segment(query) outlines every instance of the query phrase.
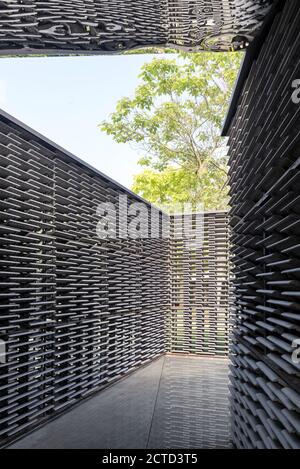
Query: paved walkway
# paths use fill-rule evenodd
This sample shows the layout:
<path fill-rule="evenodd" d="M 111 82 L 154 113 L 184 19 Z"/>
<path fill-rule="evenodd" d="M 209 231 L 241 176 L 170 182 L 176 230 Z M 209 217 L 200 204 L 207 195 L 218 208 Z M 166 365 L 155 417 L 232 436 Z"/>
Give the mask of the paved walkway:
<path fill-rule="evenodd" d="M 229 437 L 228 383 L 228 361 L 224 359 L 167 355 L 139 370 L 84 402 L 79 406 L 15 443 L 11 448 L 123 448 L 152 448 L 156 449 L 169 448 L 197 449 L 202 448 L 230 448 Z"/>

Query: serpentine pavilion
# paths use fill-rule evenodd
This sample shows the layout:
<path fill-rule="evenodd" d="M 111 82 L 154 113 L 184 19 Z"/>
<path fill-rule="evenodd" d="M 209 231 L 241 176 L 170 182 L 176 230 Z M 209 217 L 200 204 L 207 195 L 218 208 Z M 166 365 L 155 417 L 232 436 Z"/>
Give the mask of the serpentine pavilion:
<path fill-rule="evenodd" d="M 193 448 L 300 449 L 300 37 L 300 10 L 298 1 L 244 0 L 49 0 L 0 0 L 0 53 L 1 57 L 116 54 L 147 47 L 168 47 L 189 52 L 210 51 L 242 51 L 246 52 L 222 132 L 229 149 L 230 210 L 178 215 L 163 212 L 6 112 L 0 111 L 1 218 L 0 225 L 0 443 L 7 448 Z M 121 214 L 133 204 L 141 206 L 139 222 L 144 226 L 142 236 L 128 236 L 128 227 L 120 223 Z M 98 236 L 103 214 L 108 225 L 106 236 Z M 123 200 L 123 211 L 117 213 L 112 209 Z M 110 230 L 118 224 L 116 237 Z"/>

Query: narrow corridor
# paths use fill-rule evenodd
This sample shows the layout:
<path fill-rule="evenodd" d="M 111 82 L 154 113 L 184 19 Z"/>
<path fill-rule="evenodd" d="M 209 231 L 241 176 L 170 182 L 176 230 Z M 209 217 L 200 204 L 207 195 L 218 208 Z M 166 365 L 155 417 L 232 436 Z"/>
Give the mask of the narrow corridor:
<path fill-rule="evenodd" d="M 140 448 L 230 448 L 228 398 L 228 360 L 221 358 L 213 358 L 190 356 L 166 355 L 147 366 L 133 373 L 61 416 L 13 444 L 10 448 L 86 448 L 90 449 L 103 448 L 115 449 Z"/>

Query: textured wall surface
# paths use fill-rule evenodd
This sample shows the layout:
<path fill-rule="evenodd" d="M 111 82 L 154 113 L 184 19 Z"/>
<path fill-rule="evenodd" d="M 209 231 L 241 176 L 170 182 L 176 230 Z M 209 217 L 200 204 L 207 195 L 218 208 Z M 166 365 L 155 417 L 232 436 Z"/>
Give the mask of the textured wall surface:
<path fill-rule="evenodd" d="M 258 32 L 273 2 L 272 0 L 121 0 L 50 0 L 46 2 L 41 0 L 0 0 L 0 51 L 28 53 L 30 50 L 42 53 L 46 51 L 59 53 L 59 51 L 82 52 L 111 52 L 146 46 L 165 45 L 189 48 L 220 50 L 243 48 Z"/>
<path fill-rule="evenodd" d="M 184 240 L 171 241 L 179 225 L 174 224 L 168 238 L 161 238 L 162 221 L 170 221 L 169 216 L 152 207 L 152 219 L 147 218 L 151 206 L 145 203 L 146 212 L 142 212 L 142 220 L 147 219 L 146 228 L 142 238 L 126 238 L 123 224 L 116 239 L 111 239 L 113 224 L 109 225 L 110 239 L 98 239 L 96 229 L 98 220 L 97 207 L 102 202 L 113 204 L 106 206 L 106 221 L 114 218 L 113 205 L 118 207 L 119 195 L 127 195 L 126 205 L 129 210 L 131 202 L 141 202 L 141 199 L 83 163 L 4 113 L 0 113 L 0 165 L 1 169 L 0 232 L 0 339 L 6 350 L 5 360 L 0 355 L 0 442 L 5 443 L 71 406 L 115 379 L 162 354 L 171 346 L 172 350 L 215 355 L 227 353 L 228 329 L 228 225 L 226 213 L 211 213 L 204 216 L 204 239 L 200 249 L 189 232 Z M 117 212 L 117 222 L 125 211 Z M 144 237 L 151 231 L 153 237 Z"/>
<path fill-rule="evenodd" d="M 300 448 L 300 301 L 300 104 L 291 98 L 294 91 L 293 82 L 300 79 L 299 49 L 300 45 L 299 27 L 300 23 L 299 1 L 287 1 L 283 12 L 277 16 L 257 60 L 253 65 L 241 96 L 239 108 L 232 124 L 229 143 L 230 147 L 231 218 L 236 301 L 233 316 L 235 323 L 232 350 L 232 386 L 231 390 L 233 437 L 237 447 L 250 448 Z"/>
<path fill-rule="evenodd" d="M 172 217 L 172 237 L 170 242 L 171 254 L 170 258 L 171 290 L 171 308 L 168 323 L 168 349 L 173 352 L 178 352 L 214 355 L 227 355 L 229 342 L 229 237 L 228 216 L 226 212 L 206 213 L 191 216 L 182 237 L 182 217 Z"/>
<path fill-rule="evenodd" d="M 0 277 L 0 339 L 6 343 L 6 361 L 0 364 L 0 438 L 2 442 L 48 417 L 66 408 L 117 377 L 165 352 L 165 317 L 168 306 L 169 278 L 168 266 L 169 256 L 168 242 L 160 239 L 133 239 L 99 240 L 96 235 L 97 207 L 101 201 L 114 202 L 123 191 L 115 184 L 82 167 L 62 153 L 2 116 L 0 120 L 1 208 L 0 236 L 1 264 Z M 128 203 L 136 199 L 129 193 Z"/>

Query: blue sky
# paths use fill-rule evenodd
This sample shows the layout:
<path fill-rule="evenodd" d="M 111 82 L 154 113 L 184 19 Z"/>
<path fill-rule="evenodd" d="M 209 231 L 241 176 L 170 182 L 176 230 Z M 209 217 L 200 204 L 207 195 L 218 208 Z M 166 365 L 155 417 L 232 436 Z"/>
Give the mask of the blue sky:
<path fill-rule="evenodd" d="M 138 83 L 138 74 L 142 64 L 152 59 L 152 55 L 131 55 L 127 56 L 115 56 L 77 57 L 0 59 L 0 107 L 22 121 L 124 185 L 130 187 L 133 175 L 140 171 L 137 161 L 140 155 L 128 145 L 118 144 L 99 130 L 96 126 L 113 111 L 119 98 L 132 94 Z"/>

